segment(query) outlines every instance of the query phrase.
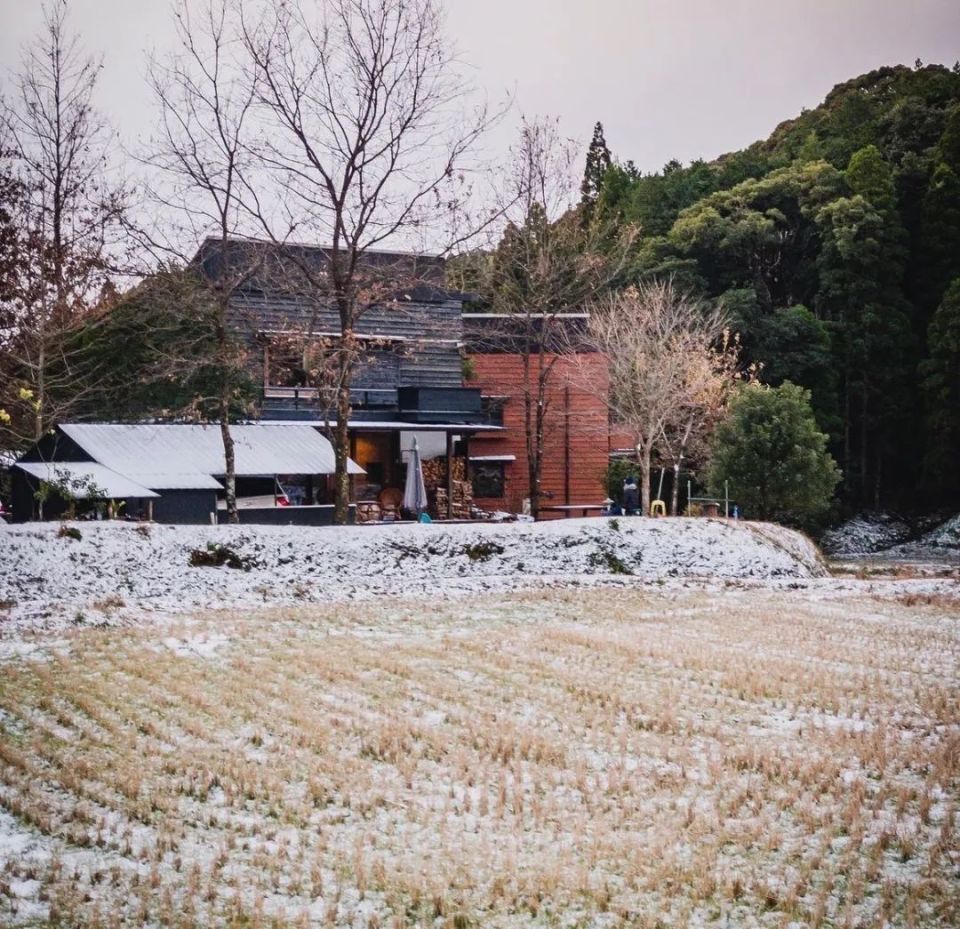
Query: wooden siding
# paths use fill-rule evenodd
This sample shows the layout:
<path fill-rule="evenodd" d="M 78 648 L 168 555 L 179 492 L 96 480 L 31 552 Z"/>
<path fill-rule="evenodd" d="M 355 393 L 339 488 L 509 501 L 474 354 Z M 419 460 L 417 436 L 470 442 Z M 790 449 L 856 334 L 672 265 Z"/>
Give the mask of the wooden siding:
<path fill-rule="evenodd" d="M 459 345 L 462 334 L 461 302 L 450 299 L 445 301 L 412 303 L 394 307 L 376 307 L 363 314 L 357 325 L 357 334 L 394 340 L 390 350 L 398 360 L 388 362 L 383 358 L 356 371 L 355 384 L 371 389 L 407 386 L 434 387 L 460 387 L 462 383 L 460 350 Z M 339 333 L 340 327 L 335 309 L 329 306 L 316 308 L 301 299 L 258 293 L 241 293 L 231 303 L 231 324 L 243 335 L 252 350 L 260 333 L 306 331 L 309 327 L 317 334 Z"/>
<path fill-rule="evenodd" d="M 548 388 L 544 443 L 544 457 L 541 476 L 542 504 L 600 503 L 606 495 L 602 478 L 608 463 L 608 415 L 602 396 L 606 381 L 606 367 L 600 355 L 557 358 Z M 524 418 L 522 357 L 515 353 L 470 354 L 476 374 L 469 386 L 480 387 L 484 395 L 506 397 L 503 412 L 504 434 L 479 434 L 470 440 L 470 456 L 515 455 L 517 460 L 505 464 L 505 488 L 503 498 L 477 498 L 477 504 L 488 509 L 499 508 L 521 512 L 523 499 L 529 495 Z M 587 390 L 583 385 L 585 371 L 600 388 Z"/>
<path fill-rule="evenodd" d="M 371 308 L 359 318 L 356 329 L 359 334 L 407 339 L 412 341 L 445 339 L 460 342 L 462 335 L 461 302 L 452 299 L 441 302 L 425 302 Z M 339 318 L 334 306 L 315 306 L 306 300 L 257 292 L 245 292 L 235 295 L 231 303 L 231 320 L 240 330 L 255 333 L 259 331 L 307 330 L 312 319 L 314 331 L 321 333 L 340 332 Z"/>

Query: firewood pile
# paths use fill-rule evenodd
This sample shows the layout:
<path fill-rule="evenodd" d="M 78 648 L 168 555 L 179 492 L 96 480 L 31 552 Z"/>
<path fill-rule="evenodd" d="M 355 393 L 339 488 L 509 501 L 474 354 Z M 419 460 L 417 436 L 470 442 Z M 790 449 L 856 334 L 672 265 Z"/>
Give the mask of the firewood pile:
<path fill-rule="evenodd" d="M 453 495 L 452 518 L 457 519 L 472 519 L 473 497 L 472 487 L 469 481 L 455 481 L 453 483 Z M 431 513 L 436 518 L 442 519 L 447 518 L 447 492 L 446 487 L 438 487 L 433 495 Z"/>
<path fill-rule="evenodd" d="M 446 458 L 435 458 L 423 462 L 423 475 L 429 503 L 429 512 L 433 518 L 446 519 L 448 506 Z M 453 495 L 452 517 L 456 519 L 470 519 L 473 506 L 473 496 L 472 485 L 466 478 L 466 461 L 462 457 L 453 459 L 452 475 L 453 479 L 452 489 Z"/>

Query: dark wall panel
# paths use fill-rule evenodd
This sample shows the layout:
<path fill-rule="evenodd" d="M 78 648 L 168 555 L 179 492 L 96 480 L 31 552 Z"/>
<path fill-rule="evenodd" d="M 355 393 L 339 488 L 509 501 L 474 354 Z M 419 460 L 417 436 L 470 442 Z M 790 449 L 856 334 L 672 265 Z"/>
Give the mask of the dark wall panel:
<path fill-rule="evenodd" d="M 155 522 L 174 524 L 210 524 L 210 514 L 216 511 L 217 496 L 214 490 L 157 490 L 161 496 L 153 501 L 153 517 Z"/>

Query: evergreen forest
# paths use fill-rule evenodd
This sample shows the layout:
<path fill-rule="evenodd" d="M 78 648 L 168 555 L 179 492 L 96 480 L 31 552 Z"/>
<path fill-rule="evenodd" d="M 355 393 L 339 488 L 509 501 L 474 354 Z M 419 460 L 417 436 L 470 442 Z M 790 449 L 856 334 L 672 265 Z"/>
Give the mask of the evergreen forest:
<path fill-rule="evenodd" d="M 588 153 L 582 197 L 592 217 L 613 225 L 634 224 L 640 234 L 623 283 L 664 276 L 724 305 L 742 342 L 742 364 L 758 366 L 760 380 L 775 386 L 788 380 L 809 390 L 817 420 L 844 475 L 839 494 L 845 511 L 873 508 L 923 509 L 957 502 L 960 464 L 960 67 L 884 67 L 834 87 L 821 105 L 779 125 L 767 139 L 711 161 L 671 162 L 658 172 L 646 175 L 608 151 L 599 125 Z"/>

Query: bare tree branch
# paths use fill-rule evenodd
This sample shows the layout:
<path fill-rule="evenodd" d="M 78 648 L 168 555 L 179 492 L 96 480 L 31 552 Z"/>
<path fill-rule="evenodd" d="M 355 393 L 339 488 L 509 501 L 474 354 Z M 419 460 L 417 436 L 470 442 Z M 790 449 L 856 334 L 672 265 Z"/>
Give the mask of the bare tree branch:
<path fill-rule="evenodd" d="M 654 281 L 593 301 L 586 339 L 593 349 L 607 357 L 607 377 L 595 387 L 609 408 L 612 423 L 631 434 L 641 475 L 642 512 L 649 515 L 651 462 L 655 451 L 668 451 L 669 437 L 674 437 L 675 454 L 679 456 L 696 428 L 704 429 L 736 367 L 730 363 L 730 346 L 723 343 L 726 320 L 723 310 L 675 290 L 672 281 Z M 584 371 L 584 379 L 589 382 L 594 372 Z"/>
<path fill-rule="evenodd" d="M 469 107 L 470 88 L 459 73 L 434 0 L 330 0 L 316 5 L 292 0 L 265 0 L 254 16 L 240 10 L 242 41 L 255 79 L 263 131 L 257 147 L 261 162 L 284 188 L 288 228 L 297 228 L 298 237 L 326 245 L 323 263 L 289 252 L 298 272 L 297 286 L 307 303 L 335 306 L 339 319 L 338 345 L 318 355 L 335 369 L 323 372 L 318 383 L 335 386 L 336 520 L 345 522 L 349 497 L 348 459 L 351 379 L 366 350 L 356 328 L 372 306 L 402 308 L 396 292 L 413 287 L 420 269 L 414 257 L 387 269 L 366 256 L 389 241 L 426 241 L 456 209 L 467 188 L 468 154 L 494 118 L 485 107 Z M 275 219 L 256 205 L 264 235 L 276 243 Z M 464 228 L 449 239 L 467 240 Z M 315 333 L 300 333 L 308 342 Z"/>
<path fill-rule="evenodd" d="M 121 220 L 126 208 L 126 190 L 110 182 L 106 152 L 111 132 L 91 104 L 100 68 L 99 60 L 84 54 L 76 37 L 68 32 L 66 3 L 46 6 L 43 32 L 26 52 L 10 99 L 0 106 L 1 168 L 9 183 L 3 187 L 15 231 L 5 258 L 3 292 L 0 296 L 0 406 L 6 410 L 0 430 L 14 446 L 38 439 L 56 422 L 66 419 L 93 384 L 71 380 L 74 363 L 68 352 L 69 334 L 92 308 L 113 290 L 113 273 L 119 265 Z"/>

